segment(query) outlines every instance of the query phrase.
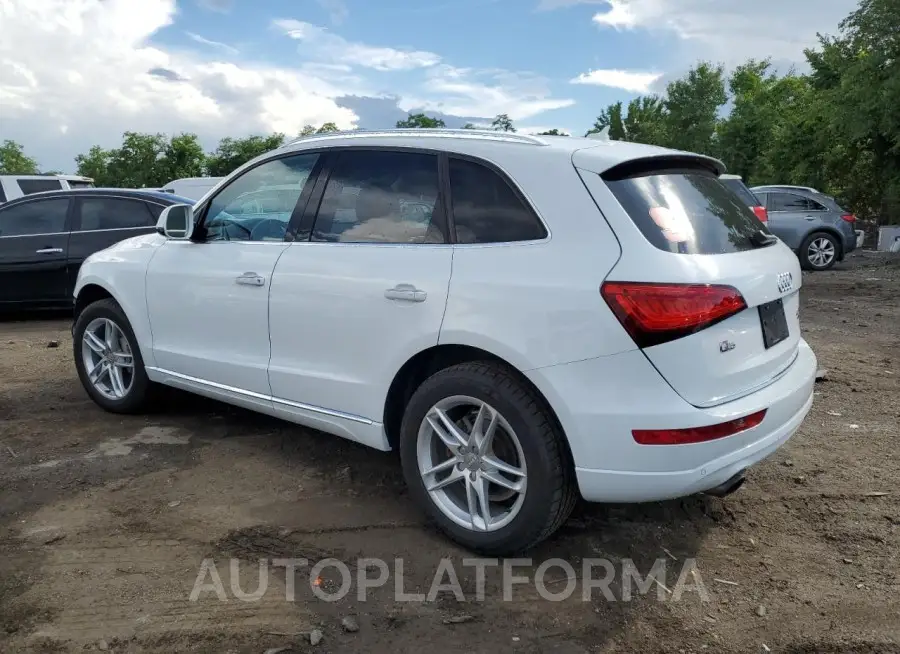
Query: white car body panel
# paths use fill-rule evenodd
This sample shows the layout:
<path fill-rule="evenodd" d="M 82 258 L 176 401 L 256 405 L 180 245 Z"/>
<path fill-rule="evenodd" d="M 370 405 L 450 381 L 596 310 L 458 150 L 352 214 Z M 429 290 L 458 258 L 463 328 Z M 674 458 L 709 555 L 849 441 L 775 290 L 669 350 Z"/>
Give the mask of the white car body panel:
<path fill-rule="evenodd" d="M 381 449 L 388 448 L 380 429 L 388 388 L 400 367 L 415 354 L 437 345 L 446 304 L 453 252 L 451 246 L 330 243 L 305 242 L 292 244 L 279 261 L 272 287 L 270 307 L 272 348 L 269 376 L 277 411 L 289 415 L 336 412 L 362 425 L 377 423 L 377 427 L 353 439 Z M 426 294 L 423 301 L 390 300 L 384 292 L 404 283 Z"/>
<path fill-rule="evenodd" d="M 382 423 L 389 385 L 406 360 L 438 344 L 477 347 L 517 368 L 543 394 L 561 424 L 571 449 L 582 496 L 591 501 L 641 501 L 674 497 L 713 488 L 772 452 L 792 435 L 811 406 L 816 357 L 800 337 L 797 294 L 801 280 L 796 258 L 782 243 L 743 253 L 719 255 L 675 255 L 654 248 L 643 236 L 596 173 L 633 158 L 672 155 L 671 151 L 641 145 L 572 138 L 536 139 L 442 135 L 330 135 L 303 140 L 245 164 L 204 197 L 197 207 L 261 160 L 289 152 L 356 145 L 437 149 L 481 158 L 499 167 L 517 184 L 549 231 L 546 240 L 478 245 L 411 245 L 265 242 L 195 243 L 170 241 L 157 234 L 128 240 L 90 257 L 81 268 L 75 294 L 91 283 L 102 287 L 121 304 L 136 335 L 151 379 L 307 425 L 380 449 L 391 448 Z M 599 287 L 606 280 L 734 284 L 751 308 L 698 333 L 641 351 L 603 301 Z M 765 408 L 768 412 L 761 425 L 732 436 L 693 445 L 643 446 L 633 441 L 631 429 L 673 429 L 707 425 L 742 417 Z M 768 351 L 761 350 L 757 304 L 784 296 L 791 338 Z M 384 291 L 405 283 L 428 294 L 424 303 L 387 300 Z M 794 288 L 781 293 L 774 282 L 778 273 L 791 272 Z M 235 279 L 250 271 L 264 278 L 263 286 L 239 285 Z M 729 338 L 737 347 L 723 354 L 716 345 Z"/>
<path fill-rule="evenodd" d="M 157 253 L 147 269 L 146 298 L 153 338 L 153 355 L 157 369 L 266 397 L 271 395 L 268 378 L 269 348 L 268 296 L 276 261 L 290 245 L 276 242 L 220 242 L 199 244 L 181 241 L 169 241 Z M 246 273 L 253 273 L 263 278 L 260 286 L 240 283 Z"/>

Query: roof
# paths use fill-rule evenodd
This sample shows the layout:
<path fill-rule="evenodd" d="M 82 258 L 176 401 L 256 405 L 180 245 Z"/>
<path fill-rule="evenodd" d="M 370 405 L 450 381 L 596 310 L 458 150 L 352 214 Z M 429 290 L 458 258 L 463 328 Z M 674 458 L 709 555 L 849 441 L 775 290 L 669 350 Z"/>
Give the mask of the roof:
<path fill-rule="evenodd" d="M 569 136 L 530 135 L 486 130 L 452 129 L 395 129 L 371 131 L 359 130 L 319 134 L 294 139 L 277 149 L 279 153 L 309 150 L 321 146 L 334 147 L 371 146 L 430 149 L 490 158 L 490 153 L 512 152 L 517 157 L 540 156 L 544 152 L 566 153 L 571 156 L 578 152 L 579 156 L 575 164 L 595 172 L 603 172 L 619 164 L 638 159 L 666 157 L 676 155 L 694 158 L 707 163 L 718 173 L 724 172 L 725 166 L 719 161 L 706 156 L 635 143 Z M 269 158 L 271 151 L 259 159 Z"/>
<path fill-rule="evenodd" d="M 114 195 L 120 197 L 127 197 L 145 199 L 151 199 L 161 204 L 169 205 L 174 204 L 195 204 L 195 201 L 171 193 L 147 189 L 99 188 L 79 188 L 77 189 L 61 189 L 29 194 L 12 200 L 0 206 L 6 206 L 26 200 L 37 198 L 60 197 L 107 196 Z"/>

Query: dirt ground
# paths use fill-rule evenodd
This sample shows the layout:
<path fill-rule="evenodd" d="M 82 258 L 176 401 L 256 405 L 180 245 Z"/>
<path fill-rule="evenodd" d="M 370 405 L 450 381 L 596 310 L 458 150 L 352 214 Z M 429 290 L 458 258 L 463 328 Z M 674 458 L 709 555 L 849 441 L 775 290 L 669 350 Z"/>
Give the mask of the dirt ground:
<path fill-rule="evenodd" d="M 105 414 L 89 401 L 75 376 L 67 317 L 0 321 L 0 652 L 216 652 L 560 652 L 900 652 L 900 261 L 863 251 L 828 273 L 805 274 L 801 317 L 806 335 L 828 376 L 817 387 L 814 408 L 796 437 L 751 473 L 747 485 L 725 500 L 702 497 L 645 505 L 580 506 L 566 526 L 513 572 L 529 579 L 504 599 L 502 568 L 487 567 L 483 597 L 477 596 L 476 569 L 463 564 L 472 555 L 452 545 L 428 526 L 406 496 L 395 456 L 173 391 L 154 415 L 131 418 Z M 267 568 L 265 591 L 257 601 L 241 601 L 233 590 L 249 593 L 259 586 L 259 562 L 285 558 L 338 559 L 348 570 L 353 588 L 338 601 L 324 601 L 315 594 L 336 593 L 344 579 L 338 569 Z M 584 600 L 583 560 L 606 559 L 614 571 L 608 599 L 599 589 Z M 388 561 L 388 583 L 360 594 L 357 573 L 378 577 L 359 557 Z M 643 579 L 656 563 L 666 572 L 642 594 L 624 573 L 629 560 Z M 464 593 L 432 586 L 446 558 Z M 402 591 L 426 594 L 425 601 L 397 601 L 395 584 L 402 574 Z M 575 576 L 556 565 L 541 576 L 540 563 L 555 558 L 571 563 Z M 559 601 L 547 600 L 547 592 L 562 594 L 572 582 L 577 590 Z M 205 558 L 204 590 L 190 600 Z M 214 571 L 221 580 L 223 594 L 216 596 Z M 359 630 L 341 625 L 350 616 Z"/>

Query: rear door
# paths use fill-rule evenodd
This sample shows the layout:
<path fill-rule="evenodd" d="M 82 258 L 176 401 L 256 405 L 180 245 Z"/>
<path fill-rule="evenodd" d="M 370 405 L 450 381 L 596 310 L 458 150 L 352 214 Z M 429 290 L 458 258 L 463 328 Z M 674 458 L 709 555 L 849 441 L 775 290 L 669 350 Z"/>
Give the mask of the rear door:
<path fill-rule="evenodd" d="M 769 229 L 790 247 L 796 251 L 800 247 L 804 239 L 814 225 L 821 224 L 822 214 L 814 212 L 814 204 L 807 198 L 797 194 L 785 192 L 768 192 Z"/>
<path fill-rule="evenodd" d="M 69 197 L 59 197 L 19 202 L 0 207 L 0 302 L 9 306 L 29 304 L 53 304 L 65 301 L 67 288 L 66 261 L 69 236 L 68 227 Z"/>
<path fill-rule="evenodd" d="M 721 185 L 710 170 L 702 168 L 667 168 L 658 160 L 643 167 L 619 168 L 600 175 L 582 170 L 582 176 L 620 240 L 623 254 L 603 285 L 605 300 L 659 372 L 682 397 L 696 406 L 711 406 L 735 399 L 767 385 L 792 363 L 797 354 L 800 332 L 798 315 L 801 278 L 797 256 L 770 235 L 742 200 Z"/>
<path fill-rule="evenodd" d="M 366 423 L 382 421 L 386 391 L 398 369 L 414 354 L 437 344 L 447 300 L 453 251 L 447 240 L 444 202 L 439 181 L 438 155 L 424 152 L 374 150 L 345 150 L 331 156 L 295 240 L 279 260 L 273 278 L 269 304 L 271 351 L 269 379 L 277 410 L 309 420 L 328 416 Z M 370 445 L 380 446 L 377 433 Z"/>
<path fill-rule="evenodd" d="M 145 202 L 141 199 L 91 194 L 75 196 L 74 201 L 73 222 L 67 262 L 69 287 L 67 291 L 72 291 L 81 265 L 86 258 L 96 252 L 128 238 L 152 232 L 155 228 L 156 220 Z"/>

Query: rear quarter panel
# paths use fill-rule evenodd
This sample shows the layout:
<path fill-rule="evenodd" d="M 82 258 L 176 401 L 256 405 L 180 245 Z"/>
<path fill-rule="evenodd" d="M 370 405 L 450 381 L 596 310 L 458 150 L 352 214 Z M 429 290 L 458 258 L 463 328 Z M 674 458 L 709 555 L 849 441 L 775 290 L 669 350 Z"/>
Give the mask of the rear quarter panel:
<path fill-rule="evenodd" d="M 455 246 L 450 291 L 439 343 L 472 345 L 496 354 L 523 371 L 636 349 L 601 298 L 599 287 L 620 256 L 619 243 L 572 165 L 570 153 L 558 151 L 541 154 L 541 166 L 526 157 L 486 158 L 503 170 L 522 192 L 545 223 L 550 235 L 543 241 Z"/>

